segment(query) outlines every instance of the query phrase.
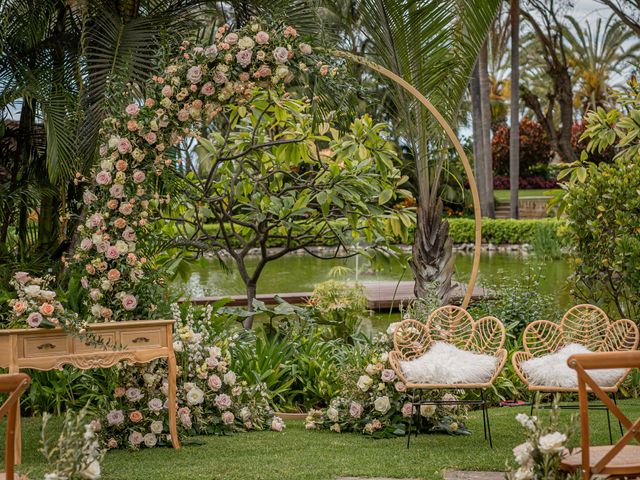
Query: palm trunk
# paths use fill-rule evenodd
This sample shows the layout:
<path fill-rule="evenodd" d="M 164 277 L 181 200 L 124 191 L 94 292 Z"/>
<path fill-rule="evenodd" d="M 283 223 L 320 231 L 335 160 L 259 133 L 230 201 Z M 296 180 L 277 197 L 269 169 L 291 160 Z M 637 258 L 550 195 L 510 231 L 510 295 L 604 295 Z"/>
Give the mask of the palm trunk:
<path fill-rule="evenodd" d="M 484 147 L 484 139 L 482 125 L 481 100 L 479 78 L 479 69 L 478 64 L 476 62 L 470 82 L 470 90 L 472 106 L 473 147 L 474 159 L 474 173 L 476 180 L 480 202 L 481 212 L 484 214 L 488 209 L 487 200 L 486 186 L 484 181 L 485 175 L 484 169 L 486 163 L 484 159 L 485 150 Z"/>
<path fill-rule="evenodd" d="M 493 193 L 493 170 L 491 146 L 491 132 L 492 120 L 490 100 L 490 85 L 488 75 L 487 43 L 486 40 L 480 52 L 478 62 L 478 66 L 480 94 L 480 103 L 482 118 L 481 125 L 482 129 L 483 145 L 484 177 L 478 181 L 484 181 L 485 195 L 485 208 L 483 215 L 491 218 L 495 217 L 495 213 Z"/>
<path fill-rule="evenodd" d="M 433 286 L 441 304 L 448 304 L 452 288 L 452 277 L 454 269 L 454 260 L 452 240 L 449 236 L 449 223 L 443 219 L 443 201 L 438 197 L 434 205 L 429 204 L 428 200 L 421 200 L 417 213 L 417 221 L 412 252 L 412 258 L 410 264 L 415 280 L 414 292 L 417 298 L 425 298 L 434 293 Z"/>
<path fill-rule="evenodd" d="M 515 219 L 519 218 L 519 121 L 519 14 L 519 0 L 511 0 L 511 87 L 510 110 L 510 144 L 509 163 L 510 185 L 510 217 Z"/>

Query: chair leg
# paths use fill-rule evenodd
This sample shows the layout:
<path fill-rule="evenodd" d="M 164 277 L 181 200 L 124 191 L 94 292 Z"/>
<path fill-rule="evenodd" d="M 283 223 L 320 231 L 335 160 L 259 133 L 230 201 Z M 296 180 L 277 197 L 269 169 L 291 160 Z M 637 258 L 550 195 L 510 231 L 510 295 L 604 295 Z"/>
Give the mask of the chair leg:
<path fill-rule="evenodd" d="M 415 403 L 415 389 L 412 393 L 411 399 L 411 403 L 412 409 L 409 419 L 407 430 L 407 448 L 408 450 L 410 446 L 411 432 L 413 422 Z"/>
<path fill-rule="evenodd" d="M 624 432 L 623 427 L 619 419 L 618 418 L 618 423 L 621 436 L 624 436 Z M 616 406 L 618 406 L 617 399 L 617 391 L 616 391 L 614 392 L 613 393 L 613 401 Z"/>
<path fill-rule="evenodd" d="M 530 416 L 534 415 L 533 414 L 534 407 L 536 398 L 537 396 L 537 392 L 532 391 L 530 394 Z"/>
<path fill-rule="evenodd" d="M 482 396 L 483 406 L 484 418 L 486 418 L 486 426 L 485 441 L 488 433 L 489 444 L 490 442 L 490 448 L 493 449 L 492 437 L 488 405 L 484 390 L 482 390 Z"/>
<path fill-rule="evenodd" d="M 608 430 L 610 442 L 611 445 L 613 445 L 613 438 L 612 434 L 611 421 L 610 412 L 608 408 L 606 408 L 607 422 L 608 426 Z"/>
<path fill-rule="evenodd" d="M 487 438 L 487 424 L 485 404 L 484 390 L 481 390 L 481 401 L 482 399 L 481 408 L 482 412 L 483 426 L 484 439 L 486 442 Z"/>

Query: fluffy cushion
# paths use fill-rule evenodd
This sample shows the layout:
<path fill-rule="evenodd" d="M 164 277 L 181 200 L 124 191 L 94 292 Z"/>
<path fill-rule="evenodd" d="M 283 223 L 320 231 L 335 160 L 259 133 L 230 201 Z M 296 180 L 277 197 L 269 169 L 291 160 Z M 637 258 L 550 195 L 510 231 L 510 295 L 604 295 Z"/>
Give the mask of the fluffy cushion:
<path fill-rule="evenodd" d="M 444 342 L 435 342 L 424 355 L 413 360 L 399 362 L 407 380 L 413 383 L 424 384 L 460 384 L 483 383 L 488 382 L 496 371 L 498 360 L 495 356 L 466 351 Z"/>
<path fill-rule="evenodd" d="M 522 362 L 521 368 L 529 380 L 531 384 L 541 386 L 571 388 L 577 388 L 577 372 L 567 365 L 568 358 L 573 354 L 590 353 L 590 350 L 581 344 L 569 344 L 554 353 L 530 359 Z M 625 372 L 625 369 L 588 370 L 587 372 L 595 381 L 599 385 L 603 387 L 609 387 L 615 385 Z"/>

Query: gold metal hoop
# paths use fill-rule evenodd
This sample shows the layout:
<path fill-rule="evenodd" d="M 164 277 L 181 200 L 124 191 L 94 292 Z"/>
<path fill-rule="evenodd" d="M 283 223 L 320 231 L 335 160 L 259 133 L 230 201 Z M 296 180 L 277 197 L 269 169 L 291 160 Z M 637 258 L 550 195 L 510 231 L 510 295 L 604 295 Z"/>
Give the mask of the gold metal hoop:
<path fill-rule="evenodd" d="M 461 307 L 466 308 L 471 300 L 479 269 L 481 249 L 481 213 L 479 196 L 472 168 L 462 146 L 453 130 L 437 109 L 414 87 L 400 76 L 382 66 L 354 54 L 338 50 L 327 50 L 327 52 L 337 57 L 352 61 L 376 71 L 394 82 L 409 93 L 427 108 L 443 129 L 460 157 L 468 180 L 473 202 L 475 226 L 475 240 L 472 270 Z"/>

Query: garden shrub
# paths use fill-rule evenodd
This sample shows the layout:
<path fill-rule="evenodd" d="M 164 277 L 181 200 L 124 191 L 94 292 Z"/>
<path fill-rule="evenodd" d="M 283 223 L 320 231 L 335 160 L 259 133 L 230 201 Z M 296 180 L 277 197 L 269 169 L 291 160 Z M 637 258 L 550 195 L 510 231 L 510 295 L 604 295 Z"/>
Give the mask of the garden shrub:
<path fill-rule="evenodd" d="M 543 128 L 539 123 L 529 119 L 525 118 L 520 122 L 520 176 L 524 178 L 537 173 L 546 173 L 546 169 L 552 157 L 552 152 L 551 145 Z M 498 175 L 509 175 L 509 144 L 510 128 L 506 125 L 501 125 L 496 129 L 492 141 L 492 154 L 494 173 Z"/>
<path fill-rule="evenodd" d="M 331 338 L 347 339 L 354 335 L 358 329 L 367 312 L 367 300 L 364 287 L 359 284 L 354 285 L 344 282 L 329 280 L 315 286 L 310 302 L 315 314 L 317 323 L 329 326 Z"/>
<path fill-rule="evenodd" d="M 550 229 L 557 228 L 561 225 L 560 221 L 553 219 L 536 219 L 526 220 L 504 219 L 488 219 L 486 218 L 482 220 L 482 239 L 483 243 L 499 244 L 515 244 L 532 243 L 538 229 Z M 472 219 L 448 219 L 449 225 L 449 233 L 454 244 L 474 243 L 475 235 L 475 221 Z"/>
<path fill-rule="evenodd" d="M 586 151 L 581 155 L 581 161 L 560 174 L 570 179 L 564 186 L 565 194 L 562 199 L 567 218 L 566 237 L 572 246 L 574 255 L 574 272 L 571 278 L 572 292 L 579 299 L 602 306 L 611 313 L 616 312 L 620 316 L 637 319 L 640 314 L 640 221 L 640 122 L 640 86 L 632 80 L 627 91 L 616 95 L 618 107 L 607 111 L 601 108 L 586 115 L 586 129 L 582 139 L 588 139 Z M 617 150 L 616 157 L 613 163 L 594 163 L 598 155 L 613 147 Z"/>

